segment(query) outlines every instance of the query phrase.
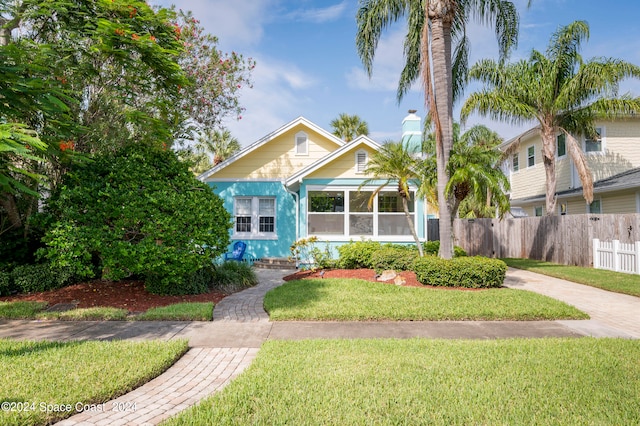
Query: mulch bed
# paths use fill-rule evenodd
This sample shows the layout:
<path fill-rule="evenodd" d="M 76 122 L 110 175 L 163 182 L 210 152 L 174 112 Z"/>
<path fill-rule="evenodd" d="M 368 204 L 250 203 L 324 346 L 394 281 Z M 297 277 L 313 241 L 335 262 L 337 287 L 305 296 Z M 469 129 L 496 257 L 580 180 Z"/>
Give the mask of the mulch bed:
<path fill-rule="evenodd" d="M 148 293 L 144 288 L 144 281 L 126 281 L 116 282 L 95 280 L 85 283 L 81 283 L 55 290 L 43 292 L 11 296 L 0 297 L 0 301 L 45 301 L 51 306 L 60 303 L 77 303 L 77 308 L 104 307 L 111 307 L 125 309 L 131 312 L 142 312 L 154 307 L 166 306 L 177 303 L 188 302 L 218 302 L 228 294 L 217 292 L 212 292 L 199 295 L 171 296 L 162 296 Z"/>
<path fill-rule="evenodd" d="M 296 272 L 283 278 L 286 281 L 302 279 L 320 278 L 352 278 L 395 285 L 394 280 L 378 281 L 376 272 L 372 269 L 331 269 L 329 270 L 319 270 L 313 271 L 309 270 Z M 411 271 L 403 271 L 396 274 L 403 278 L 405 282 L 401 286 L 411 287 L 430 288 L 444 290 L 471 291 L 484 291 L 487 289 L 477 288 L 447 287 L 424 285 L 418 281 L 415 273 Z"/>

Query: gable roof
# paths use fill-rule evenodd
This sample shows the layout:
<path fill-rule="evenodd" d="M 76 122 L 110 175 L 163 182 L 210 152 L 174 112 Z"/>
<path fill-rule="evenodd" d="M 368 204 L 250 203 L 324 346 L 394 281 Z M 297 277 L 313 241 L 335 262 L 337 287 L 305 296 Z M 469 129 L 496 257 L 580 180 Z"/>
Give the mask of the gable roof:
<path fill-rule="evenodd" d="M 346 145 L 344 141 L 305 118 L 300 116 L 251 144 L 219 164 L 199 175 L 197 179 L 204 181 L 213 174 L 225 168 L 241 158 L 252 152 L 290 130 L 296 126 L 301 124 L 314 131 L 334 143 L 339 147 Z"/>
<path fill-rule="evenodd" d="M 357 149 L 363 145 L 365 145 L 377 151 L 382 147 L 367 136 L 362 135 L 350 142 L 345 144 L 333 152 L 299 171 L 288 178 L 285 181 L 286 186 L 290 187 L 295 184 L 301 182 L 303 178 L 335 160 L 344 154 L 352 150 Z"/>

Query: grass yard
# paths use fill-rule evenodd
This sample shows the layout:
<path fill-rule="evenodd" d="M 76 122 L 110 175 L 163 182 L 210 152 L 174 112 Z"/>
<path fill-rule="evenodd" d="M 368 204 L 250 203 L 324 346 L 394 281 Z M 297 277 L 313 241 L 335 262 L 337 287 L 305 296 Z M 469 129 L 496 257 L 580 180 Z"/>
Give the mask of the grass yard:
<path fill-rule="evenodd" d="M 631 340 L 583 338 L 579 339 L 518 339 L 485 341 L 413 340 L 339 340 L 267 341 L 251 366 L 220 393 L 162 424 L 166 426 L 190 425 L 289 424 L 376 425 L 526 425 L 640 425 L 640 341 Z"/>
<path fill-rule="evenodd" d="M 151 309 L 139 315 L 129 316 L 127 310 L 109 307 L 101 307 L 74 309 L 61 312 L 44 312 L 47 307 L 47 302 L 0 302 L 0 319 L 25 319 L 87 321 L 113 321 L 136 320 L 179 321 L 212 321 L 214 304 L 210 302 L 199 303 L 195 302 L 180 303 Z"/>
<path fill-rule="evenodd" d="M 39 313 L 48 307 L 46 302 L 0 302 L 0 319 L 34 319 L 38 313 Z"/>
<path fill-rule="evenodd" d="M 0 339 L 0 400 L 3 409 L 0 413 L 0 425 L 43 425 L 76 414 L 76 405 L 97 404 L 108 401 L 137 387 L 162 373 L 187 351 L 187 340 L 164 342 L 156 341 L 134 342 L 123 341 L 105 342 L 71 342 L 67 343 L 10 341 Z M 55 406 L 59 406 L 71 404 L 71 411 L 56 412 Z M 24 402 L 30 410 L 26 412 Z"/>
<path fill-rule="evenodd" d="M 378 320 L 542 320 L 565 319 L 587 319 L 588 315 L 567 304 L 542 295 L 526 291 L 502 288 L 477 291 L 469 291 L 423 288 L 405 287 L 353 279 L 308 279 L 289 282 L 268 292 L 264 300 L 264 306 L 272 320 L 330 320 L 353 321 Z"/>
<path fill-rule="evenodd" d="M 167 320 L 178 321 L 211 321 L 213 317 L 214 303 L 181 303 L 162 307 L 153 308 L 140 315 L 135 317 L 136 320 Z"/>
<path fill-rule="evenodd" d="M 527 259 L 511 258 L 504 258 L 503 260 L 508 266 L 542 274 L 615 292 L 640 297 L 640 275 L 628 274 L 599 269 L 562 265 L 541 261 Z"/>

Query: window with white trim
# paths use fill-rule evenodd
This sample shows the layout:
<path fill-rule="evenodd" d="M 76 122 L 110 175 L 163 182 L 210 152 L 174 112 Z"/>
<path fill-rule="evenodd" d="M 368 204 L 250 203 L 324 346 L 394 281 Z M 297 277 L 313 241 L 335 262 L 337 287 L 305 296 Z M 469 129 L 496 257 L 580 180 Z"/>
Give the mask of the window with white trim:
<path fill-rule="evenodd" d="M 234 233 L 236 237 L 242 237 L 246 238 L 257 237 L 271 237 L 275 235 L 276 229 L 276 201 L 274 197 L 236 197 L 234 200 Z"/>
<path fill-rule="evenodd" d="M 566 134 L 562 133 L 556 137 L 556 148 L 557 158 L 560 158 L 565 157 L 567 152 L 566 147 Z"/>
<path fill-rule="evenodd" d="M 517 172 L 519 169 L 519 154 L 517 153 L 513 155 L 512 160 L 512 168 L 513 172 Z"/>
<path fill-rule="evenodd" d="M 308 202 L 307 227 L 309 235 L 325 235 L 351 237 L 407 237 L 412 236 L 404 213 L 403 201 L 397 191 L 382 191 L 374 196 L 373 190 L 335 190 L 309 190 L 308 195 Z M 412 190 L 408 204 L 409 212 L 413 215 L 415 224 L 415 194 Z"/>
<path fill-rule="evenodd" d="M 364 173 L 366 169 L 368 160 L 368 155 L 366 151 L 364 150 L 358 150 L 355 155 L 355 168 L 357 173 Z"/>
<path fill-rule="evenodd" d="M 585 152 L 589 153 L 590 152 L 603 152 L 603 127 L 596 127 L 596 137 L 592 139 L 592 138 L 585 137 Z"/>
<path fill-rule="evenodd" d="M 531 146 L 527 148 L 527 167 L 531 167 L 535 165 L 535 147 L 533 146 Z"/>
<path fill-rule="evenodd" d="M 602 212 L 602 205 L 601 200 L 593 200 L 588 206 L 588 213 L 593 214 L 601 214 Z"/>
<path fill-rule="evenodd" d="M 541 206 L 538 206 L 534 207 L 534 214 L 536 217 L 540 217 L 543 216 L 543 207 Z"/>
<path fill-rule="evenodd" d="M 308 136 L 305 132 L 300 132 L 295 135 L 295 143 L 296 155 L 308 155 Z"/>

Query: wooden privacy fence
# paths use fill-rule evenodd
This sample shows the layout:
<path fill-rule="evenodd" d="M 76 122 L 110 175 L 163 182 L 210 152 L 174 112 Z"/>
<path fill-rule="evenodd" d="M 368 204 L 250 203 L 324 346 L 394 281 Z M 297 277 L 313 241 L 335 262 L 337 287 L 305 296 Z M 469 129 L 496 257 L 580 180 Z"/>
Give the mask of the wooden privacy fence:
<path fill-rule="evenodd" d="M 455 244 L 465 249 L 469 255 L 480 255 L 490 257 L 505 257 L 526 258 L 570 265 L 593 266 L 593 238 L 604 241 L 617 240 L 624 244 L 640 241 L 640 214 L 600 215 L 585 214 L 579 215 L 532 217 L 512 219 L 455 219 L 454 225 Z M 427 227 L 429 240 L 439 239 L 437 219 L 430 219 Z"/>

